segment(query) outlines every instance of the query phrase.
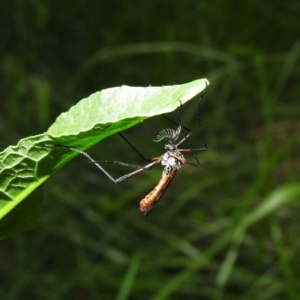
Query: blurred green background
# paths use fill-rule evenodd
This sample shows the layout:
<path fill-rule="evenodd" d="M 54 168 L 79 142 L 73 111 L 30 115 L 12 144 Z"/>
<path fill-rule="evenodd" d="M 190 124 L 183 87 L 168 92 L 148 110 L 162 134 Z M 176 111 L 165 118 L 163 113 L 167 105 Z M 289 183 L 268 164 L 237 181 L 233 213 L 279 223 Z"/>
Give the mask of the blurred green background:
<path fill-rule="evenodd" d="M 264 299 L 300 299 L 300 261 L 299 149 L 300 43 L 300 2 L 296 0 L 286 1 L 233 0 L 197 1 L 64 1 L 13 1 L 1 1 L 1 25 L 0 146 L 1 150 L 25 137 L 45 132 L 59 114 L 67 110 L 81 99 L 101 89 L 120 85 L 153 86 L 180 84 L 200 78 L 208 78 L 211 83 L 200 108 L 200 120 L 208 146 L 208 151 L 197 155 L 203 166 L 199 169 L 187 165 L 182 168 L 163 197 L 147 219 L 138 210 L 139 201 L 158 183 L 162 170 L 160 166 L 115 185 L 82 157 L 78 157 L 54 175 L 44 186 L 45 195 L 43 209 L 39 223 L 35 228 L 2 241 L 0 245 L 0 299 Z M 155 117 L 123 133 L 147 157 L 162 155 L 163 145 L 152 141 L 160 130 L 174 125 L 160 117 Z M 88 151 L 96 159 L 115 159 L 135 164 L 144 164 L 119 136 L 113 136 Z M 182 124 L 196 131 L 197 98 L 183 107 L 181 114 Z M 108 166 L 114 178 L 125 174 L 129 170 Z M 195 133 L 191 142 L 195 147 L 204 145 Z"/>

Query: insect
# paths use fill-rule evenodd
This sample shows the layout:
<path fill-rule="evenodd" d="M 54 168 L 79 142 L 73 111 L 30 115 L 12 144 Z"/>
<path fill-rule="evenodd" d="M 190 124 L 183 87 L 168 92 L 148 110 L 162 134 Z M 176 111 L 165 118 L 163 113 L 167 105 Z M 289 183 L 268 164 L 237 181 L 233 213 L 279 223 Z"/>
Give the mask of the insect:
<path fill-rule="evenodd" d="M 200 163 L 195 154 L 194 156 L 196 163 L 193 163 L 186 160 L 183 153 L 188 152 L 199 152 L 206 151 L 207 149 L 206 143 L 203 137 L 199 122 L 199 115 L 197 118 L 198 125 L 204 145 L 204 147 L 195 149 L 191 148 L 183 149 L 185 148 L 178 148 L 184 141 L 188 141 L 188 138 L 192 135 L 192 131 L 181 125 L 179 116 L 181 105 L 178 112 L 178 123 L 171 120 L 165 117 L 168 120 L 178 125 L 177 129 L 171 129 L 169 128 L 161 130 L 154 141 L 159 142 L 165 139 L 168 141 L 163 148 L 167 151 L 161 156 L 148 159 L 143 156 L 121 133 L 118 134 L 146 161 L 151 161 L 150 163 L 142 167 L 114 160 L 115 161 L 96 161 L 87 153 L 78 149 L 65 146 L 61 146 L 57 145 L 57 147 L 63 147 L 79 153 L 85 156 L 103 172 L 109 179 L 115 183 L 121 182 L 121 181 L 144 170 L 148 170 L 160 163 L 164 167 L 161 178 L 155 188 L 140 201 L 140 211 L 146 216 L 150 213 L 154 206 L 163 195 L 167 188 L 179 169 L 186 163 L 196 167 L 200 167 Z M 134 168 L 137 169 L 116 179 L 115 179 L 102 167 L 100 163 L 111 163 Z M 190 131 L 178 142 L 177 142 L 183 129 Z M 202 98 L 200 98 L 199 105 Z"/>
<path fill-rule="evenodd" d="M 158 134 L 156 142 L 158 142 L 165 138 L 168 139 L 168 143 L 164 147 L 166 151 L 163 155 L 157 158 L 154 158 L 154 163 L 156 164 L 161 163 L 164 167 L 163 173 L 161 178 L 157 185 L 145 198 L 141 200 L 140 205 L 140 211 L 144 213 L 145 216 L 147 216 L 162 196 L 179 169 L 187 162 L 182 152 L 201 151 L 206 151 L 206 147 L 198 149 L 178 149 L 178 146 L 186 140 L 188 139 L 192 132 L 185 136 L 181 141 L 176 144 L 175 143 L 178 139 L 180 135 L 182 128 L 180 124 L 176 130 L 171 129 L 167 129 L 163 130 Z M 200 163 L 195 164 L 188 162 L 188 163 L 200 168 Z"/>

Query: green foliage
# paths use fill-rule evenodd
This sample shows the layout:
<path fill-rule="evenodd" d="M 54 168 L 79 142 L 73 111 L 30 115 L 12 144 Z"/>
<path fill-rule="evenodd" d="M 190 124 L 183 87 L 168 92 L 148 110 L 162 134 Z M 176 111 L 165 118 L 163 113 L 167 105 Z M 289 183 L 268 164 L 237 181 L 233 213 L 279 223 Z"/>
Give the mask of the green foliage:
<path fill-rule="evenodd" d="M 40 210 L 41 201 L 36 201 L 36 193 L 27 200 L 25 204 L 21 203 L 54 172 L 77 154 L 71 151 L 64 153 L 60 150 L 58 154 L 53 153 L 51 145 L 57 145 L 72 146 L 81 149 L 86 149 L 109 136 L 132 126 L 151 116 L 172 111 L 204 90 L 209 83 L 203 78 L 186 84 L 174 86 L 141 88 L 124 86 L 119 88 L 112 88 L 98 92 L 81 101 L 67 112 L 60 115 L 55 122 L 49 129 L 47 133 L 21 140 L 17 146 L 7 148 L 4 152 L 0 153 L 1 166 L 0 171 L 1 180 L 0 191 L 0 239 L 6 237 L 15 232 L 33 226 Z"/>
<path fill-rule="evenodd" d="M 179 172 L 162 199 L 147 219 L 138 212 L 138 203 L 157 183 L 161 175 L 161 166 L 115 185 L 82 157 L 78 157 L 45 182 L 43 211 L 37 227 L 1 241 L 0 294 L 3 299 L 201 299 L 290 300 L 299 298 L 300 262 L 299 224 L 300 214 L 298 185 L 300 180 L 299 156 L 300 74 L 299 7 L 298 1 L 255 0 L 177 1 L 127 1 L 107 2 L 91 1 L 61 2 L 45 1 L 2 1 L 0 5 L 1 25 L 0 146 L 4 149 L 26 136 L 33 136 L 45 131 L 58 115 L 92 92 L 124 84 L 132 86 L 152 86 L 171 85 L 205 77 L 211 82 L 200 110 L 200 122 L 209 150 L 198 155 L 201 169 L 186 165 Z M 160 130 L 174 125 L 160 117 L 150 118 L 123 132 L 136 148 L 148 157 L 160 156 L 164 150 L 162 144 L 152 142 Z M 143 163 L 117 135 L 113 135 L 87 151 L 96 160 L 116 159 L 135 164 Z M 202 147 L 195 119 L 197 101 L 188 101 L 180 112 L 181 122 L 193 131 L 190 142 L 193 147 Z M 128 173 L 127 169 L 108 165 L 109 172 L 117 176 Z M 56 149 L 51 155 L 67 154 L 65 150 Z M 167 117 L 176 120 L 176 111 Z M 186 155 L 192 163 L 194 157 Z"/>
<path fill-rule="evenodd" d="M 0 185 L 0 238 L 6 237 L 20 230 L 28 229 L 33 226 L 38 219 L 38 215 L 41 208 L 42 194 L 40 189 L 35 193 L 29 196 L 38 186 L 48 178 L 49 172 L 52 168 L 51 163 L 51 159 L 49 159 L 50 149 L 45 147 L 45 143 L 53 141 L 46 134 L 28 138 L 21 140 L 17 146 L 8 147 L 4 152 L 0 153 L 0 160 L 1 164 L 0 173 L 1 180 Z"/>

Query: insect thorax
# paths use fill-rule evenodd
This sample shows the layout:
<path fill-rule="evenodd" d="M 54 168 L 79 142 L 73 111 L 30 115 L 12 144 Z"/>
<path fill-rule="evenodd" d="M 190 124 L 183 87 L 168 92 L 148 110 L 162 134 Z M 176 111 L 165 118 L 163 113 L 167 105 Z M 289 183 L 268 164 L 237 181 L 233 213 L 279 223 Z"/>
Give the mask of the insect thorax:
<path fill-rule="evenodd" d="M 179 169 L 182 167 L 183 163 L 182 161 L 176 158 L 177 157 L 182 159 L 184 159 L 184 157 L 181 152 L 179 152 L 176 148 L 175 150 L 169 151 L 168 151 L 162 155 L 162 157 L 161 164 L 166 167 L 164 167 L 164 172 L 167 176 L 173 169 Z M 177 156 L 175 157 L 173 156 Z"/>
<path fill-rule="evenodd" d="M 179 137 L 181 131 L 181 127 L 179 124 L 179 126 L 176 130 L 168 128 L 161 131 L 158 135 L 156 140 L 153 141 L 158 142 L 164 139 L 168 139 L 169 141 L 170 142 L 163 147 L 168 151 L 166 153 L 162 155 L 161 160 L 161 164 L 166 167 L 164 167 L 164 174 L 168 175 L 169 174 L 170 174 L 172 170 L 176 169 L 177 170 L 181 168 L 183 164 L 182 160 L 177 159 L 179 158 L 184 160 L 184 157 L 181 152 L 178 151 L 175 143 L 176 141 Z"/>

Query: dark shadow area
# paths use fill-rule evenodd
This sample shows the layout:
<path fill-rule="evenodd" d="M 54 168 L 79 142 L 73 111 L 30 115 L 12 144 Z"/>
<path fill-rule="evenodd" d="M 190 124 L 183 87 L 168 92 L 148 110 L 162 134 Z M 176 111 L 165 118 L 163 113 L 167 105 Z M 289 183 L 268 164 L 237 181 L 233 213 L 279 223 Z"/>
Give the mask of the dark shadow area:
<path fill-rule="evenodd" d="M 123 85 L 140 86 L 157 86 L 179 84 L 206 77 L 211 83 L 201 105 L 200 122 L 209 151 L 197 154 L 202 168 L 184 164 L 149 217 L 145 218 L 138 210 L 140 200 L 155 187 L 161 177 L 162 166 L 146 170 L 116 185 L 82 156 L 78 156 L 53 176 L 44 186 L 44 204 L 39 223 L 35 228 L 1 241 L 0 250 L 1 299 L 244 299 L 296 299 L 299 294 L 300 201 L 289 201 L 289 184 L 299 182 L 300 166 L 299 154 L 300 108 L 299 104 L 300 6 L 299 1 L 178 1 L 40 1 L 2 1 L 0 5 L 1 27 L 0 146 L 2 150 L 25 137 L 45 132 L 57 116 L 88 95 L 106 88 Z M 152 141 L 162 129 L 177 127 L 163 117 L 154 117 L 122 133 L 147 157 L 155 157 L 164 153 L 163 144 Z M 87 152 L 96 160 L 117 160 L 139 165 L 145 163 L 117 134 L 104 140 Z M 198 99 L 196 98 L 182 107 L 181 123 L 193 131 L 190 142 L 193 147 L 204 147 L 196 120 Z M 286 197 L 284 204 L 276 203 L 270 213 L 263 217 L 257 212 L 263 203 L 276 201 L 277 190 L 287 188 L 279 197 Z M 132 171 L 126 167 L 110 165 L 106 167 L 115 178 Z M 245 229 L 243 221 L 251 217 L 257 219 Z M 177 111 L 167 116 L 176 121 Z"/>

